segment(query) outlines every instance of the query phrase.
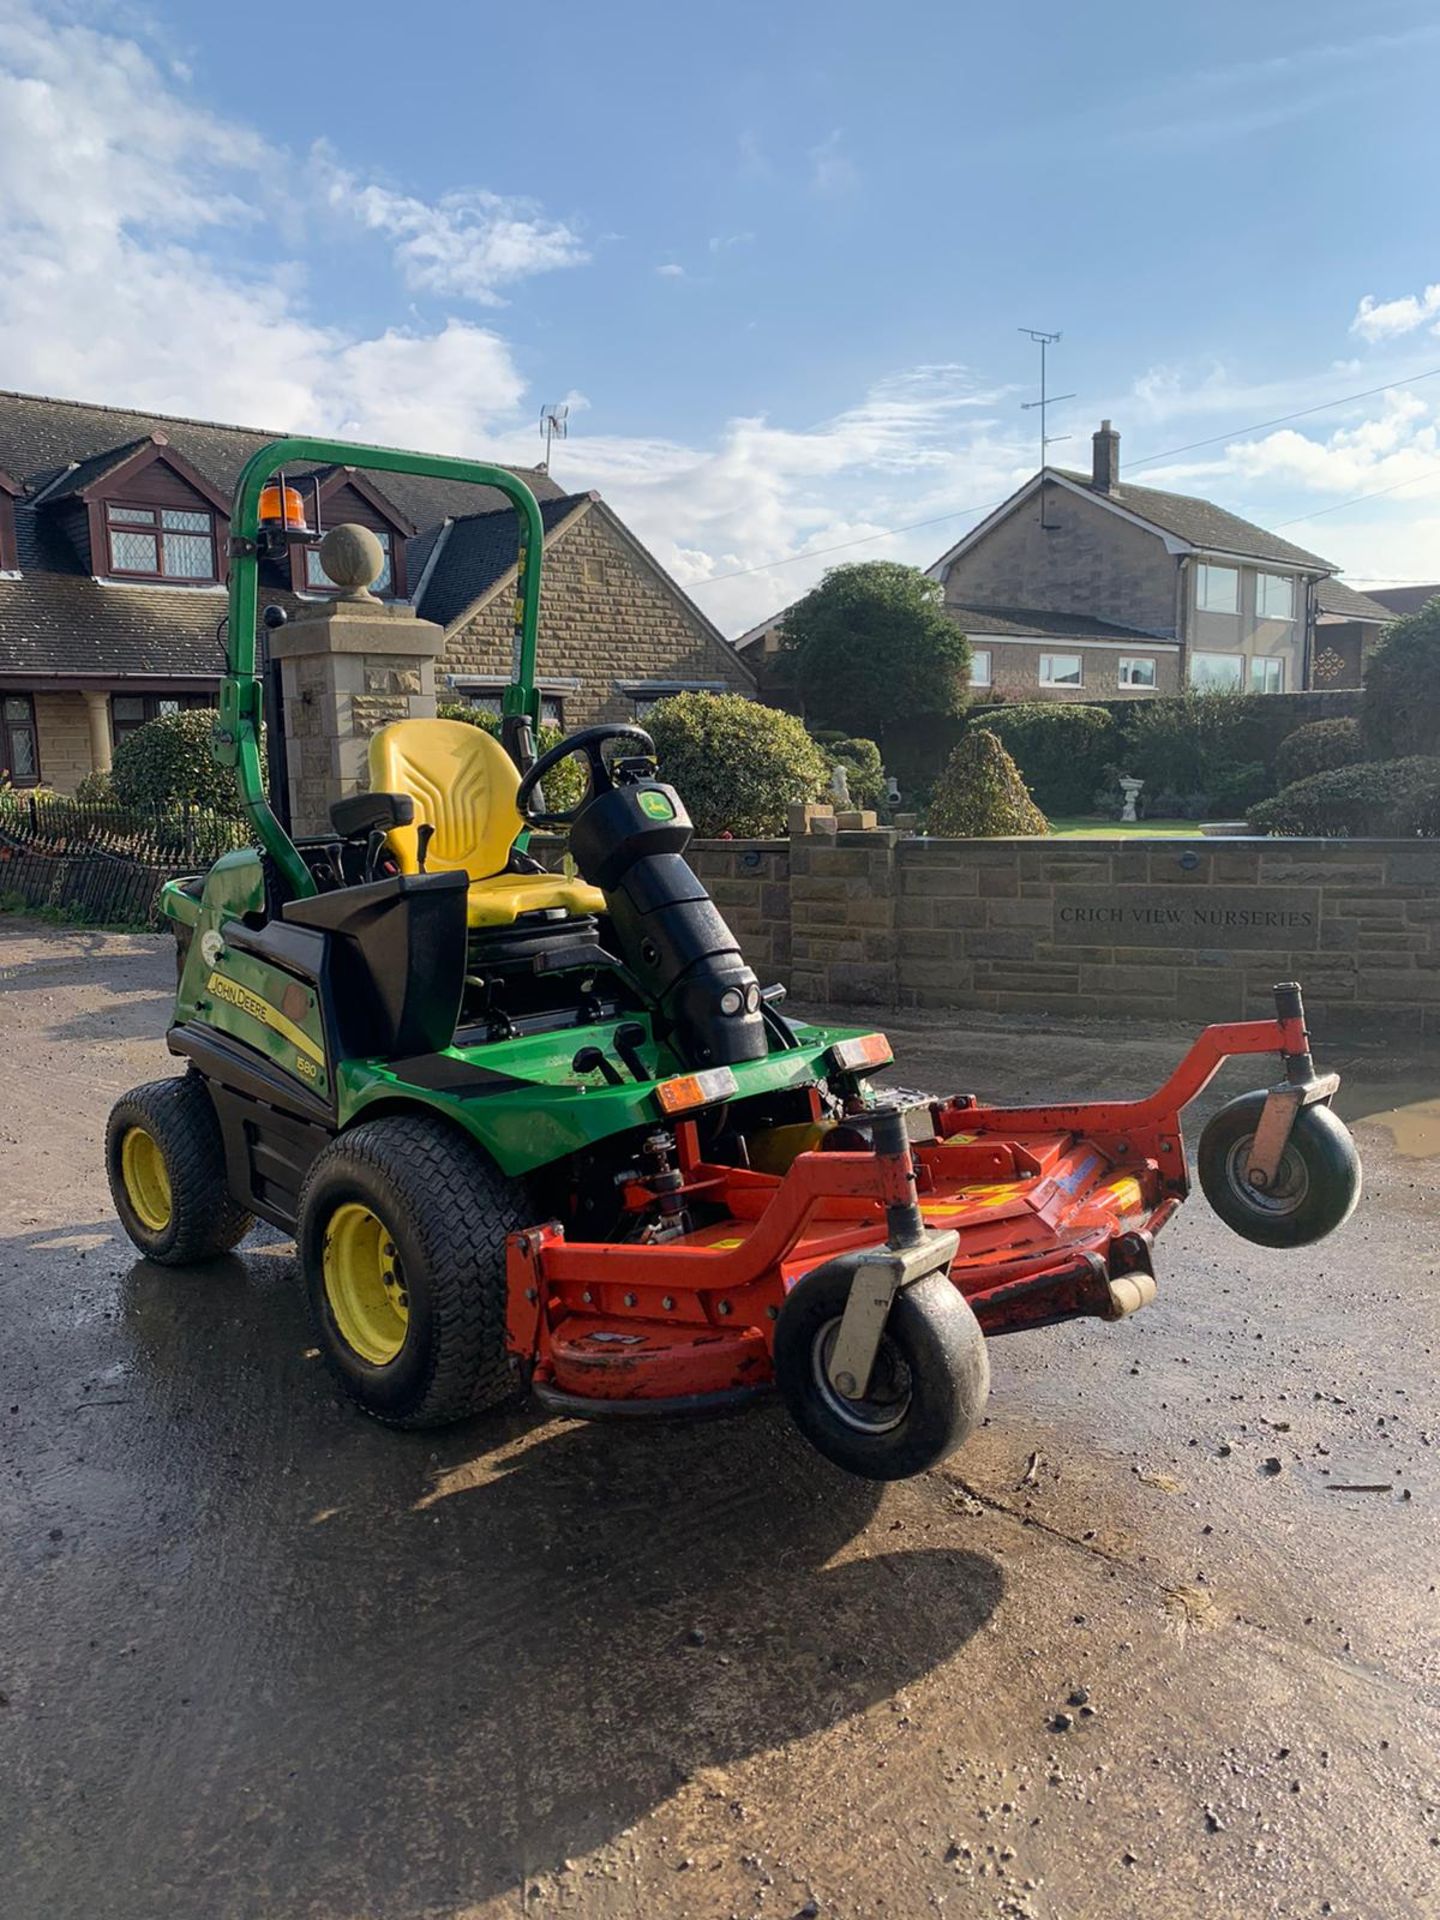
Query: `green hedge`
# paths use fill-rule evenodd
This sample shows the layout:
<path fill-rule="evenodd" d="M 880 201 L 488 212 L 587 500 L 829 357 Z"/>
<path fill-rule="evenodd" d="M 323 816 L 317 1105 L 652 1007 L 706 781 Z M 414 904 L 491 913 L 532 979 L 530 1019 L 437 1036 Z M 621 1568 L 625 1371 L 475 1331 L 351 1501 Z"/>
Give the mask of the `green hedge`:
<path fill-rule="evenodd" d="M 816 799 L 829 788 L 830 766 L 823 751 L 795 716 L 760 705 L 742 696 L 684 693 L 659 702 L 644 723 L 655 742 L 661 777 L 677 788 L 700 836 L 772 837 L 784 834 L 789 804 Z"/>
<path fill-rule="evenodd" d="M 1313 775 L 1357 764 L 1365 758 L 1360 721 L 1355 716 L 1312 722 L 1297 729 L 1280 744 L 1275 757 L 1276 782 L 1281 789 Z"/>
<path fill-rule="evenodd" d="M 1436 597 L 1415 613 L 1386 628 L 1379 644 L 1366 664 L 1362 722 L 1367 748 L 1376 758 L 1429 753 L 1440 739 L 1440 599 Z"/>
<path fill-rule="evenodd" d="M 211 750 L 216 717 L 211 709 L 186 709 L 154 718 L 123 738 L 115 752 L 110 782 L 114 798 L 122 807 L 167 811 L 186 805 L 236 816 L 241 811 L 235 771 L 217 765 Z"/>
<path fill-rule="evenodd" d="M 1115 758 L 1115 723 L 1106 709 L 1087 705 L 1035 702 L 988 708 L 973 718 L 969 734 L 984 730 L 999 740 L 1016 762 L 1038 805 L 1053 814 L 1090 812 L 1096 790 L 1104 783 L 1106 768 Z"/>
<path fill-rule="evenodd" d="M 1018 768 L 995 732 L 982 728 L 971 729 L 952 754 L 929 805 L 927 831 L 936 836 L 976 838 L 1043 835 L 1048 832 L 1048 821 L 1034 802 Z"/>
<path fill-rule="evenodd" d="M 545 800 L 549 810 L 563 812 L 578 806 L 586 791 L 587 777 L 583 761 L 576 757 L 562 762 L 544 781 Z M 470 724 L 498 739 L 501 733 L 501 720 L 496 714 L 460 701 L 442 701 L 437 704 L 437 716 Z M 563 730 L 542 725 L 537 731 L 536 742 L 540 755 L 548 751 L 565 737 Z"/>
<path fill-rule="evenodd" d="M 1407 836 L 1424 829 L 1422 822 L 1435 819 L 1440 788 L 1440 759 L 1417 755 L 1320 772 L 1287 787 L 1279 795 L 1252 808 L 1249 818 L 1251 829 L 1263 834 L 1323 837 L 1377 837 Z"/>

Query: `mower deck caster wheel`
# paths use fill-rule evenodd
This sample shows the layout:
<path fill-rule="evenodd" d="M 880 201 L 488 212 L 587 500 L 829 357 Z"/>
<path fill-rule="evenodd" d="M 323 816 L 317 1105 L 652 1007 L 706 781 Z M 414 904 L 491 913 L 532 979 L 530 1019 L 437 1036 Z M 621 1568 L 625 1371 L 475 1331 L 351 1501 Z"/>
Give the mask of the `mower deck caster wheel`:
<path fill-rule="evenodd" d="M 233 1249 L 254 1224 L 253 1216 L 232 1199 L 227 1187 L 225 1157 L 219 1124 L 210 1095 L 194 1072 L 135 1088 L 114 1104 L 107 1126 L 105 1156 L 112 1198 L 125 1233 L 145 1257 L 161 1265 L 182 1266 L 215 1258 Z"/>
<path fill-rule="evenodd" d="M 910 1477 L 938 1463 L 960 1446 L 983 1416 L 990 1387 L 985 1337 L 969 1305 L 945 1273 L 932 1274 L 902 1289 L 892 1303 L 865 1396 L 852 1399 L 840 1393 L 829 1379 L 828 1364 L 848 1298 L 850 1279 L 822 1267 L 799 1281 L 787 1297 L 775 1326 L 774 1365 L 777 1384 L 795 1423 L 816 1448 L 836 1465 L 864 1479 L 889 1480 Z"/>
<path fill-rule="evenodd" d="M 1277 1248 L 1294 1248 L 1314 1243 L 1340 1226 L 1355 1208 L 1362 1190 L 1361 1162 L 1348 1128 L 1327 1106 L 1317 1104 L 1299 1109 L 1275 1181 L 1263 1190 L 1252 1185 L 1246 1175 L 1251 1146 L 1267 1095 L 1256 1091 L 1233 1100 L 1217 1112 L 1202 1130 L 1197 1153 L 1198 1179 L 1213 1210 L 1235 1232 L 1254 1243 Z"/>
<path fill-rule="evenodd" d="M 530 1222 L 523 1188 L 503 1176 L 474 1143 L 444 1122 L 417 1115 L 379 1118 L 342 1133 L 317 1156 L 306 1178 L 300 1202 L 296 1249 L 319 1345 L 332 1372 L 348 1395 L 372 1416 L 394 1426 L 413 1428 L 444 1424 L 502 1404 L 519 1393 L 519 1371 L 505 1344 L 506 1236 Z"/>

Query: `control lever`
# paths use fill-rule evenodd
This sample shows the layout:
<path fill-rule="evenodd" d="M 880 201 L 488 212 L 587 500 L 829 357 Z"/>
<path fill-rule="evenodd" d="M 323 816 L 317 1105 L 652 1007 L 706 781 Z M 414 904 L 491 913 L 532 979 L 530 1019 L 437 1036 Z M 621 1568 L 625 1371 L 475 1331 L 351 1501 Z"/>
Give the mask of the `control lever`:
<path fill-rule="evenodd" d="M 637 1022 L 625 1022 L 616 1029 L 613 1044 L 616 1053 L 638 1082 L 647 1082 L 653 1078 L 638 1055 L 638 1049 L 647 1037 L 645 1028 Z"/>
<path fill-rule="evenodd" d="M 378 862 L 385 847 L 387 833 L 385 829 L 377 828 L 368 834 L 363 869 L 363 877 L 366 883 L 372 882 L 378 878 Z"/>
<path fill-rule="evenodd" d="M 598 1045 L 588 1045 L 578 1050 L 571 1061 L 572 1072 L 587 1074 L 598 1070 L 604 1077 L 607 1084 L 612 1086 L 622 1084 L 623 1077 Z"/>
<path fill-rule="evenodd" d="M 426 864 L 429 845 L 433 837 L 435 830 L 433 823 L 423 822 L 416 827 L 416 854 L 418 871 L 423 875 L 427 870 Z"/>

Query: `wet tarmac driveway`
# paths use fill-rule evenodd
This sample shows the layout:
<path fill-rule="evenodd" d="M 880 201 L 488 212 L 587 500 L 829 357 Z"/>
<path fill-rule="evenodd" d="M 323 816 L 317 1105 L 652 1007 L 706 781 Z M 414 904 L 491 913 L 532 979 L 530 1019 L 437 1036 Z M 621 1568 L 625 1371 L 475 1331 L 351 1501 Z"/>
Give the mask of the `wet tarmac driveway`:
<path fill-rule="evenodd" d="M 0 1912 L 6 1920 L 418 1919 L 422 1916 L 1003 1916 L 1430 1916 L 1440 1913 L 1440 1403 L 1440 1062 L 1329 1047 L 1366 1160 L 1367 1194 L 1351 1224 L 1305 1257 L 1239 1243 L 1194 1198 L 1163 1238 L 1160 1300 L 1130 1323 L 1047 1329 L 995 1344 L 990 1423 L 944 1470 L 887 1491 L 847 1480 L 807 1450 L 773 1407 L 733 1422 L 662 1428 L 586 1426 L 522 1414 L 425 1437 L 382 1432 L 338 1402 L 313 1351 L 286 1244 L 267 1232 L 212 1269 L 172 1273 L 135 1261 L 109 1212 L 98 1148 L 108 1103 L 131 1083 L 164 1074 L 169 955 L 159 940 L 0 925 Z M 1184 1043 L 1176 1030 L 1043 1027 L 892 1019 L 906 1083 L 1026 1097 L 1048 1090 L 1136 1092 L 1162 1078 Z M 1239 1062 L 1216 1093 L 1248 1084 Z"/>

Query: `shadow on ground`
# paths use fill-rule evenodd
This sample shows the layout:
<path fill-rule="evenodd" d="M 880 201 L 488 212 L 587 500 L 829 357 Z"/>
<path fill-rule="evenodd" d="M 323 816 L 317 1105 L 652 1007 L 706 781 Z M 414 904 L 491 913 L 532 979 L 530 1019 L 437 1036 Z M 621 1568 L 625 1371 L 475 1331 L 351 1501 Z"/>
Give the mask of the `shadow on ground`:
<path fill-rule="evenodd" d="M 53 1373 L 27 1390 L 28 1450 L 50 1448 L 84 1521 L 77 1535 L 35 1528 L 10 1603 L 14 1704 L 25 1708 L 20 1762 L 34 1817 L 4 1850 L 18 1863 L 23 1912 L 270 1914 L 280 1910 L 406 1917 L 485 1898 L 609 1840 L 692 1782 L 723 1800 L 728 1765 L 856 1714 L 950 1658 L 995 1610 L 1002 1582 L 994 1563 L 970 1552 L 852 1550 L 878 1509 L 879 1489 L 837 1474 L 802 1444 L 775 1408 L 739 1420 L 683 1426 L 569 1425 L 512 1413 L 437 1435 L 391 1434 L 341 1406 L 310 1346 L 286 1245 L 279 1242 L 190 1273 L 138 1264 L 121 1276 L 118 1327 L 63 1315 Z M 104 1229 L 85 1225 L 32 1238 L 26 1263 L 69 1260 Z"/>

